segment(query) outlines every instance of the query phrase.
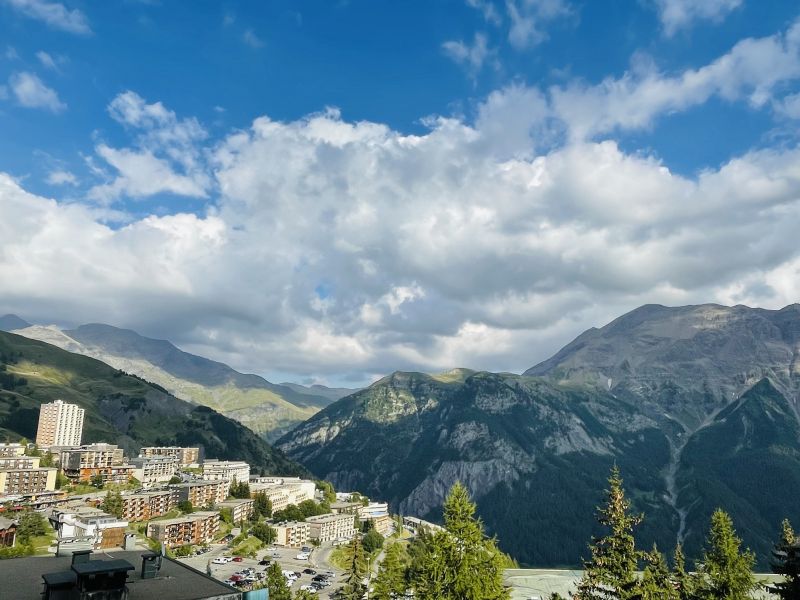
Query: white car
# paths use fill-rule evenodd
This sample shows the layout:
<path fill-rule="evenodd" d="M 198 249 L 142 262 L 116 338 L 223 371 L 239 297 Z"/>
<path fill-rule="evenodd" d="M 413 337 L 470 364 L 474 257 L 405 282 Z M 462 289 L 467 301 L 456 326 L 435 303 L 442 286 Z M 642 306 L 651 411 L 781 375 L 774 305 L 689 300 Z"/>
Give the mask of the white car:
<path fill-rule="evenodd" d="M 296 556 L 296 560 L 302 560 L 300 561 L 308 560 L 309 558 L 309 554 L 307 553 L 300 553 Z"/>
<path fill-rule="evenodd" d="M 304 585 L 300 587 L 300 590 L 308 591 L 308 592 L 316 594 L 317 593 L 317 589 L 313 586 L 309 585 Z"/>
<path fill-rule="evenodd" d="M 228 560 L 225 559 L 225 557 L 217 557 L 212 560 L 212 564 L 227 564 Z"/>

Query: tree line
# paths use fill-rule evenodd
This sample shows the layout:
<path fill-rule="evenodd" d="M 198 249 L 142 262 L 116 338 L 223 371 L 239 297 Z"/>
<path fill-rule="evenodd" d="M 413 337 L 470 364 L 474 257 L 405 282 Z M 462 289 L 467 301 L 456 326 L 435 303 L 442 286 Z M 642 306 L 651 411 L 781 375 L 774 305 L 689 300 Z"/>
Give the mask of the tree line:
<path fill-rule="evenodd" d="M 744 600 L 753 598 L 758 591 L 765 590 L 777 595 L 783 600 L 800 600 L 800 541 L 788 521 L 784 521 L 781 535 L 773 552 L 773 571 L 783 576 L 782 580 L 774 584 L 757 581 L 753 571 L 756 560 L 754 553 L 742 548 L 729 515 L 720 508 L 713 513 L 703 553 L 692 572 L 687 571 L 684 553 L 680 543 L 675 547 L 671 569 L 666 558 L 655 545 L 648 551 L 637 548 L 634 532 L 645 516 L 633 513 L 626 497 L 619 469 L 614 467 L 609 478 L 604 504 L 598 508 L 597 520 L 608 533 L 591 541 L 589 559 L 585 561 L 583 574 L 572 596 L 573 600 Z M 550 600 L 563 600 L 557 593 Z"/>
<path fill-rule="evenodd" d="M 636 547 L 635 531 L 645 516 L 633 512 L 625 493 L 619 469 L 614 467 L 609 477 L 604 502 L 597 510 L 597 520 L 607 533 L 590 541 L 588 559 L 583 562 L 583 574 L 570 596 L 572 600 L 751 600 L 760 591 L 768 591 L 783 600 L 800 600 L 800 540 L 788 520 L 783 522 L 781 533 L 772 553 L 772 570 L 781 577 L 775 584 L 758 581 L 753 571 L 756 560 L 753 552 L 743 548 L 728 514 L 719 508 L 712 516 L 704 550 L 693 571 L 688 571 L 682 546 L 676 545 L 671 565 L 655 545 L 647 551 Z M 351 542 L 349 562 L 338 597 L 344 600 L 361 600 L 366 597 L 376 600 L 397 600 L 412 592 L 416 600 L 508 600 L 511 592 L 504 585 L 502 576 L 505 569 L 514 566 L 513 561 L 499 550 L 496 539 L 486 536 L 482 522 L 475 516 L 476 508 L 464 486 L 458 482 L 450 491 L 444 503 L 444 529 L 434 531 L 422 530 L 407 546 L 398 540 L 388 544 L 376 576 L 369 570 L 365 545 L 358 536 Z M 290 600 L 292 596 L 278 566 L 267 580 L 271 598 Z M 565 600 L 559 594 L 553 594 L 549 600 Z"/>

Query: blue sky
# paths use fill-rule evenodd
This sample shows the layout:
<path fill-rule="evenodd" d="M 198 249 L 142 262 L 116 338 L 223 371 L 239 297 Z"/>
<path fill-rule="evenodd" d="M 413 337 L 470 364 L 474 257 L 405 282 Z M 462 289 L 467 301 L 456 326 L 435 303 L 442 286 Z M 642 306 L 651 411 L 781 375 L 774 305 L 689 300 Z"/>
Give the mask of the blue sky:
<path fill-rule="evenodd" d="M 396 368 L 432 370 L 452 366 L 523 371 L 578 333 L 646 301 L 677 303 L 711 301 L 776 306 L 796 299 L 797 250 L 770 239 L 798 218 L 797 125 L 800 115 L 800 10 L 793 1 L 653 0 L 595 2 L 571 0 L 501 0 L 211 2 L 0 0 L 0 172 L 8 178 L 0 194 L 0 214 L 13 223 L 0 249 L 0 272 L 10 284 L 0 294 L 0 309 L 42 322 L 104 321 L 174 340 L 184 347 L 275 378 L 361 383 Z M 732 236 L 751 250 L 745 255 L 730 254 Z"/>

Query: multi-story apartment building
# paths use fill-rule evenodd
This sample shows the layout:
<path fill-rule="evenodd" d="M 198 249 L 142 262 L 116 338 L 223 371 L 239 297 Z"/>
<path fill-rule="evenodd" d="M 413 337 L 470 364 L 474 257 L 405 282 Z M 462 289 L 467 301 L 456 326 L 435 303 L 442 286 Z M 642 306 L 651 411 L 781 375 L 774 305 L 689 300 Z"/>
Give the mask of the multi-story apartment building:
<path fill-rule="evenodd" d="M 217 504 L 217 508 L 227 508 L 231 510 L 232 519 L 234 523 L 250 520 L 253 516 L 255 503 L 253 499 L 232 499 Z"/>
<path fill-rule="evenodd" d="M 284 510 L 289 504 L 289 497 L 285 490 L 269 487 L 261 487 L 261 484 L 250 484 L 251 495 L 255 496 L 255 494 L 263 492 L 269 500 L 271 504 L 273 512 Z"/>
<path fill-rule="evenodd" d="M 175 475 L 179 468 L 178 458 L 171 456 L 151 456 L 149 457 L 143 457 L 133 458 L 129 460 L 130 464 L 134 466 L 134 477 L 144 485 L 148 486 L 154 483 L 167 482 Z"/>
<path fill-rule="evenodd" d="M 6 466 L 0 465 L 0 496 L 34 494 L 42 492 L 55 490 L 57 468 L 40 468 L 39 457 L 6 457 L 0 458 L 0 462 L 7 462 Z"/>
<path fill-rule="evenodd" d="M 94 549 L 122 547 L 128 522 L 117 518 L 98 509 L 85 506 L 81 507 L 61 509 L 57 508 L 51 510 L 49 519 L 60 540 L 72 538 L 91 538 Z"/>
<path fill-rule="evenodd" d="M 365 506 L 359 506 L 357 513 L 360 519 L 365 520 L 377 518 L 383 516 L 388 516 L 389 512 L 388 503 L 384 502 L 370 502 Z"/>
<path fill-rule="evenodd" d="M 225 481 L 196 481 L 192 482 L 172 485 L 171 488 L 177 490 L 178 496 L 178 501 L 184 501 L 188 500 L 194 507 L 208 507 L 213 506 L 222 502 L 227 498 L 229 489 L 229 483 Z"/>
<path fill-rule="evenodd" d="M 24 455 L 25 451 L 25 447 L 18 443 L 0 443 L 0 457 L 11 457 L 20 456 Z"/>
<path fill-rule="evenodd" d="M 39 447 L 62 446 L 80 446 L 85 410 L 75 405 L 66 403 L 61 400 L 41 405 L 37 432 L 36 443 Z"/>
<path fill-rule="evenodd" d="M 40 458 L 31 456 L 22 456 L 4 457 L 0 456 L 0 470 L 11 469 L 23 469 L 38 468 L 40 464 Z"/>
<path fill-rule="evenodd" d="M 178 495 L 177 490 L 171 489 L 133 494 L 122 494 L 123 513 L 122 517 L 129 521 L 146 521 L 164 515 L 174 508 L 178 501 Z"/>
<path fill-rule="evenodd" d="M 348 514 L 355 515 L 359 513 L 359 509 L 363 506 L 359 503 L 338 501 L 330 504 L 330 509 L 332 513 L 337 514 Z"/>
<path fill-rule="evenodd" d="M 311 539 L 317 539 L 320 543 L 338 540 L 351 540 L 356 533 L 354 520 L 354 515 L 344 514 L 335 514 L 331 513 L 317 516 L 308 517 L 305 521 L 309 524 L 310 530 L 309 534 Z"/>
<path fill-rule="evenodd" d="M 307 543 L 310 538 L 310 527 L 308 523 L 304 522 L 284 522 L 272 526 L 276 533 L 275 545 L 290 547 L 299 547 Z"/>
<path fill-rule="evenodd" d="M 210 543 L 219 529 L 220 516 L 218 512 L 206 511 L 201 511 L 173 519 L 158 521 L 151 521 L 147 528 L 147 536 L 162 542 L 170 548 L 188 544 L 199 544 Z"/>
<path fill-rule="evenodd" d="M 60 464 L 65 475 L 71 479 L 86 482 L 90 481 L 94 476 L 99 475 L 103 478 L 104 483 L 116 483 L 123 484 L 128 482 L 133 476 L 134 466 L 123 464 L 123 450 L 117 446 L 112 444 L 98 443 L 61 451 Z"/>
<path fill-rule="evenodd" d="M 230 461 L 208 460 L 203 462 L 203 478 L 207 480 L 224 480 L 231 484 L 234 480 L 238 482 L 249 482 L 250 472 L 250 467 L 248 463 L 241 461 Z"/>
<path fill-rule="evenodd" d="M 380 515 L 382 516 L 372 517 L 366 520 L 371 520 L 373 524 L 373 528 L 384 537 L 391 535 L 395 529 L 395 523 L 391 516 L 387 515 Z"/>
<path fill-rule="evenodd" d="M 251 478 L 250 489 L 252 495 L 261 492 L 265 493 L 272 504 L 273 511 L 283 510 L 290 504 L 298 505 L 305 500 L 314 500 L 316 485 L 313 481 L 296 478 L 268 477 Z"/>
<path fill-rule="evenodd" d="M 158 456 L 171 456 L 176 458 L 181 466 L 186 466 L 199 463 L 199 448 L 193 447 L 142 447 L 139 456 L 146 458 Z"/>

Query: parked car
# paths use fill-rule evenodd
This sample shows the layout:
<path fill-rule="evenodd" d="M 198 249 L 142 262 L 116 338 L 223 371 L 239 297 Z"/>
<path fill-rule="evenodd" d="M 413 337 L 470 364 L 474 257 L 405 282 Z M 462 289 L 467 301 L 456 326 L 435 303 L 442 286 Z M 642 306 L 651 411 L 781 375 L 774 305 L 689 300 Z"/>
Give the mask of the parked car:
<path fill-rule="evenodd" d="M 224 558 L 226 557 L 218 557 L 211 560 L 212 564 L 226 564 L 228 561 Z"/>
<path fill-rule="evenodd" d="M 310 568 L 307 568 L 303 570 L 303 573 L 312 575 L 316 575 L 316 571 Z"/>
<path fill-rule="evenodd" d="M 317 593 L 318 590 L 313 586 L 311 585 L 304 585 L 300 587 L 300 590 L 309 591 L 307 592 L 313 593 Z"/>
<path fill-rule="evenodd" d="M 296 560 L 301 560 L 301 561 L 310 559 L 309 558 L 309 554 L 301 552 L 295 556 Z"/>
<path fill-rule="evenodd" d="M 271 564 L 271 560 L 267 559 L 263 559 L 258 562 L 259 567 L 260 566 L 267 566 Z"/>
<path fill-rule="evenodd" d="M 311 547 L 307 546 L 303 546 L 300 550 L 304 553 L 311 553 L 312 549 Z"/>
<path fill-rule="evenodd" d="M 235 562 L 243 562 L 243 558 L 241 556 L 237 556 L 232 559 L 234 563 Z"/>

